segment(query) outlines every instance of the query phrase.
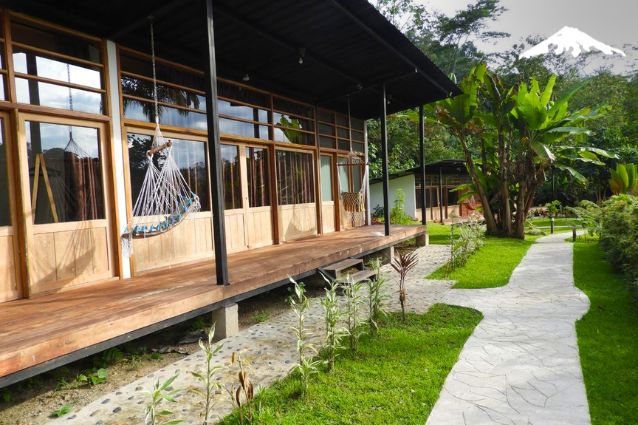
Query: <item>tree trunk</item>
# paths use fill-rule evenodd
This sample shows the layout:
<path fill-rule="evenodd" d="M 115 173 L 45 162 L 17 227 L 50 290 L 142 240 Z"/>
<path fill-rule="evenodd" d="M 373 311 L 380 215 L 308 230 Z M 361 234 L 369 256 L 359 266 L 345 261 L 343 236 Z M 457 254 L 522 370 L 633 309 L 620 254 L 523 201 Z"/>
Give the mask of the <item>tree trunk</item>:
<path fill-rule="evenodd" d="M 500 172 L 501 188 L 500 188 L 503 213 L 501 219 L 501 225 L 504 226 L 504 232 L 507 236 L 512 234 L 512 215 L 510 203 L 510 197 L 508 175 L 507 170 L 508 164 L 505 145 L 505 138 L 503 134 L 503 130 L 499 127 L 498 134 L 499 146 Z"/>

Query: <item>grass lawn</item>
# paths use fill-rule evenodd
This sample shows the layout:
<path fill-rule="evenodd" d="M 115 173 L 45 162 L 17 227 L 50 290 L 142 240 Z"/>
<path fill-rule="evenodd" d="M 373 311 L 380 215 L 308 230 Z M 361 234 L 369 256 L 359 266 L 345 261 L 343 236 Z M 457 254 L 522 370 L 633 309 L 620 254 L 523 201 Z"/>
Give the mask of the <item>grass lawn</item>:
<path fill-rule="evenodd" d="M 556 218 L 554 222 L 554 226 L 569 226 L 569 229 L 559 227 L 557 230 L 555 227 L 555 231 L 571 231 L 571 226 L 575 225 L 578 230 L 582 228 L 581 222 L 575 218 Z M 542 227 L 545 232 L 549 234 L 550 224 L 550 218 L 534 218 L 529 220 L 537 227 Z"/>
<path fill-rule="evenodd" d="M 638 304 L 633 291 L 621 275 L 615 272 L 603 256 L 603 252 L 597 243 L 578 242 L 574 243 L 574 278 L 577 287 L 587 294 L 591 303 L 590 311 L 576 324 L 581 361 L 593 425 L 608 424 L 624 424 L 637 423 L 638 419 Z"/>
<path fill-rule="evenodd" d="M 484 246 L 470 257 L 465 265 L 458 268 L 446 276 L 446 266 L 442 267 L 427 277 L 431 279 L 448 279 L 458 281 L 453 288 L 490 288 L 502 286 L 507 284 L 514 268 L 518 265 L 529 248 L 539 236 L 531 236 L 527 235 L 525 240 L 507 238 L 487 237 Z"/>
<path fill-rule="evenodd" d="M 450 244 L 450 236 L 451 226 L 443 224 L 431 222 L 428 222 L 427 227 L 429 236 L 429 240 L 430 244 Z"/>
<path fill-rule="evenodd" d="M 424 315 L 409 314 L 407 325 L 400 322 L 400 314 L 391 314 L 384 323 L 377 336 L 362 339 L 357 353 L 348 352 L 339 357 L 334 370 L 329 373 L 323 372 L 312 378 L 307 395 L 300 398 L 298 380 L 289 377 L 260 393 L 253 404 L 261 407 L 255 417 L 257 423 L 280 424 L 403 424 L 423 424 L 437 399 L 446 377 L 456 361 L 465 342 L 483 316 L 473 309 L 436 304 Z M 223 420 L 221 424 L 238 424 L 237 412 Z"/>

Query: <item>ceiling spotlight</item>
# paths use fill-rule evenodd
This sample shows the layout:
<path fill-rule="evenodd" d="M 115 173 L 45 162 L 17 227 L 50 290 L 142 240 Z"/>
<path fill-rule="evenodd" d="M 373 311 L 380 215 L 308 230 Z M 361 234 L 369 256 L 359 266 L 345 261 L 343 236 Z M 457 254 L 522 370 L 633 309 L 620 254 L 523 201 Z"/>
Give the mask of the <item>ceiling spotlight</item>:
<path fill-rule="evenodd" d="M 245 73 L 242 78 L 242 81 L 246 82 L 250 81 L 250 75 L 247 73 Z"/>
<path fill-rule="evenodd" d="M 301 65 L 304 63 L 305 49 L 306 48 L 300 48 L 299 51 L 298 63 Z"/>

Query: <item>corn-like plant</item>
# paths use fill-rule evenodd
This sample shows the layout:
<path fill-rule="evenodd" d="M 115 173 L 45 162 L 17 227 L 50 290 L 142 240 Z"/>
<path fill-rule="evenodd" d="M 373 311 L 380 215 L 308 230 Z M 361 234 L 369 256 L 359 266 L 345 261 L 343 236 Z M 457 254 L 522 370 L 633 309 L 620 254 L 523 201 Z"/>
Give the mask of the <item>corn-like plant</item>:
<path fill-rule="evenodd" d="M 358 346 L 358 341 L 365 331 L 360 320 L 360 308 L 364 301 L 361 292 L 362 284 L 359 282 L 356 283 L 352 281 L 349 275 L 344 283 L 343 282 L 344 293 L 346 297 L 346 322 L 350 348 L 351 350 L 356 351 Z"/>
<path fill-rule="evenodd" d="M 325 315 L 325 329 L 324 350 L 326 357 L 326 362 L 329 372 L 334 366 L 335 360 L 339 352 L 343 347 L 343 339 L 347 334 L 347 330 L 340 325 L 343 314 L 339 306 L 337 293 L 340 288 L 340 283 L 337 281 L 330 281 L 324 277 L 328 282 L 328 288 L 325 289 L 325 296 L 321 302 Z"/>
<path fill-rule="evenodd" d="M 160 406 L 163 402 L 176 403 L 175 397 L 182 391 L 171 388 L 172 383 L 178 376 L 177 374 L 160 384 L 159 378 L 156 382 L 152 390 L 148 393 L 150 400 L 146 407 L 145 416 L 145 425 L 175 425 L 184 422 L 180 419 L 175 419 L 163 421 L 168 417 L 173 415 L 173 412 L 165 408 L 161 408 Z"/>
<path fill-rule="evenodd" d="M 399 281 L 399 297 L 402 313 L 402 318 L 405 323 L 406 318 L 405 307 L 407 299 L 407 292 L 405 286 L 405 279 L 410 270 L 414 268 L 418 262 L 417 254 L 416 251 L 402 251 L 399 255 L 394 258 L 391 264 L 394 269 L 399 273 L 400 280 Z"/>
<path fill-rule="evenodd" d="M 244 424 L 246 420 L 252 423 L 252 413 L 249 409 L 249 405 L 254 398 L 254 387 L 250 380 L 244 362 L 239 353 L 233 351 L 231 358 L 231 365 L 238 364 L 238 385 L 232 385 L 226 388 L 226 390 L 231 398 L 233 405 L 238 409 L 240 420 L 240 424 Z"/>
<path fill-rule="evenodd" d="M 381 317 L 386 314 L 384 303 L 388 298 L 383 289 L 385 285 L 385 278 L 380 272 L 381 262 L 378 258 L 368 262 L 368 267 L 372 268 L 375 272 L 375 276 L 367 281 L 368 287 L 368 300 L 369 314 L 368 321 L 371 331 L 375 333 L 378 331 L 378 322 Z"/>
<path fill-rule="evenodd" d="M 215 378 L 215 375 L 222 367 L 213 365 L 213 358 L 222 348 L 223 344 L 213 345 L 213 339 L 215 332 L 215 323 L 208 329 L 207 341 L 199 340 L 198 343 L 200 348 L 204 354 L 205 366 L 205 372 L 198 370 L 190 372 L 202 385 L 202 389 L 192 389 L 191 391 L 198 395 L 202 398 L 203 412 L 202 410 L 203 425 L 208 425 L 210 423 L 210 417 L 212 406 L 212 399 L 215 392 L 220 387 Z"/>
<path fill-rule="evenodd" d="M 318 373 L 321 361 L 313 359 L 317 354 L 317 350 L 313 344 L 308 341 L 311 336 L 305 323 L 306 314 L 309 307 L 309 303 L 303 283 L 298 283 L 291 278 L 289 279 L 294 285 L 292 293 L 288 300 L 296 319 L 296 325 L 291 327 L 297 340 L 296 348 L 297 346 L 298 363 L 290 370 L 297 372 L 300 378 L 302 391 L 302 395 L 305 395 L 308 387 L 310 377 Z"/>

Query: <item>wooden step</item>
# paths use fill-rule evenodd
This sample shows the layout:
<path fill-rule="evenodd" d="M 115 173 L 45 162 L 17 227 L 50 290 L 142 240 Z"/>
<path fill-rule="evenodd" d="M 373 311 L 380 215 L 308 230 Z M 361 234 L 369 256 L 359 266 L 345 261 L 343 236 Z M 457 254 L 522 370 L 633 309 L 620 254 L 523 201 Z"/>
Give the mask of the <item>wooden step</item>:
<path fill-rule="evenodd" d="M 372 279 L 376 274 L 374 270 L 369 269 L 365 269 L 350 275 L 350 281 L 353 283 L 357 283 L 368 279 Z"/>
<path fill-rule="evenodd" d="M 362 271 L 363 267 L 363 260 L 353 258 L 349 258 L 326 266 L 321 267 L 320 270 L 333 278 L 341 277 L 343 271 L 351 268 L 355 267 Z"/>

